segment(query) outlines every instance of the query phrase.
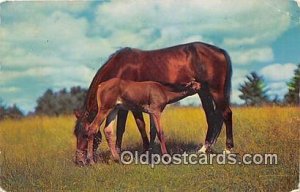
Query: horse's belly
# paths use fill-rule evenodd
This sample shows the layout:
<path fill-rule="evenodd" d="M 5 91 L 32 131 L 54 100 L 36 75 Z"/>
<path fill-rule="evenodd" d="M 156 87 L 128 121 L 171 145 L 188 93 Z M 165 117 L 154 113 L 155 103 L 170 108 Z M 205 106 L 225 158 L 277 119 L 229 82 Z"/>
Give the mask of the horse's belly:
<path fill-rule="evenodd" d="M 121 100 L 118 100 L 116 104 L 118 104 L 115 106 L 119 109 L 134 111 L 148 112 L 148 105 L 144 104 L 146 105 L 141 104 L 137 104 L 130 102 L 126 101 L 119 99 Z"/>

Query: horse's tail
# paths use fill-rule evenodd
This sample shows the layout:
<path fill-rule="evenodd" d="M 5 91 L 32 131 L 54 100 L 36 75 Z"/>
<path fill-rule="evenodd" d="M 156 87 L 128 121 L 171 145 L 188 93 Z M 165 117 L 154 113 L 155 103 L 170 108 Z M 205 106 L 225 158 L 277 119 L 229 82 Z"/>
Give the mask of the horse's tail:
<path fill-rule="evenodd" d="M 226 100 L 228 103 L 228 104 L 230 103 L 231 87 L 232 68 L 232 65 L 230 57 L 228 53 L 224 50 L 222 50 L 226 60 L 227 68 L 226 77 L 224 85 L 224 93 Z"/>

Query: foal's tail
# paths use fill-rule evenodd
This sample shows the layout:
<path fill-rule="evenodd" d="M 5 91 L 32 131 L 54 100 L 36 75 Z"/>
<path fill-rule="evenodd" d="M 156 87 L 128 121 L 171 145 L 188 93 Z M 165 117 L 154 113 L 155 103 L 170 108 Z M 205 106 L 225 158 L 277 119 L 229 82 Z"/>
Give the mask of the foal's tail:
<path fill-rule="evenodd" d="M 102 87 L 101 84 L 99 84 L 97 90 L 96 97 L 97 101 L 98 111 L 99 112 L 101 108 L 101 91 L 102 93 L 101 88 Z"/>

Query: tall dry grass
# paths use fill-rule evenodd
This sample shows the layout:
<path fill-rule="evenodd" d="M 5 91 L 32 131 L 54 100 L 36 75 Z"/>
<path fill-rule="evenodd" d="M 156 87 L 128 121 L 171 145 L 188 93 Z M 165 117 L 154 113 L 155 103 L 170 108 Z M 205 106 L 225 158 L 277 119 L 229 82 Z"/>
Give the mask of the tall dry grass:
<path fill-rule="evenodd" d="M 233 115 L 235 150 L 238 154 L 251 153 L 278 153 L 278 165 L 170 165 L 166 166 L 160 165 L 153 169 L 146 165 L 128 165 L 128 166 L 105 162 L 99 163 L 92 167 L 79 168 L 74 165 L 73 158 L 75 147 L 75 137 L 73 136 L 74 118 L 70 116 L 53 118 L 47 117 L 30 117 L 18 121 L 8 120 L 0 122 L 0 143 L 1 187 L 9 191 L 94 191 L 115 190 L 138 191 L 158 190 L 217 191 L 243 191 L 247 190 L 258 191 L 288 191 L 296 187 L 299 180 L 299 136 L 300 114 L 299 108 L 287 107 L 265 107 L 261 108 L 233 108 Z M 207 127 L 204 112 L 198 108 L 181 108 L 169 107 L 163 114 L 162 124 L 167 140 L 167 146 L 170 153 L 187 151 L 192 154 L 204 140 Z M 137 149 L 142 150 L 142 141 L 132 115 L 129 115 L 123 142 L 123 149 Z M 220 152 L 225 146 L 225 135 L 223 130 L 214 148 Z M 105 141 L 100 148 L 104 155 L 109 150 Z M 147 123 L 147 133 L 149 130 L 149 118 L 145 114 L 145 119 Z"/>

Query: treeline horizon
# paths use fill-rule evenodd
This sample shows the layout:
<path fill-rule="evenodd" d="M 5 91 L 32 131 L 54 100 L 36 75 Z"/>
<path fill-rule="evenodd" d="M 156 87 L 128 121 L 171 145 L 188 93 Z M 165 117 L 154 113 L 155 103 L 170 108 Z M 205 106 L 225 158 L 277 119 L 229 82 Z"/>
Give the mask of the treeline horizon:
<path fill-rule="evenodd" d="M 75 109 L 79 109 L 83 106 L 85 99 L 87 89 L 79 86 L 74 86 L 68 90 L 64 88 L 55 92 L 51 89 L 47 89 L 42 96 L 37 99 L 37 104 L 34 109 L 34 111 L 31 111 L 26 114 L 15 104 L 9 106 L 4 104 L 0 98 L 0 120 L 8 118 L 18 119 L 27 116 L 41 115 L 50 116 L 54 116 L 67 115 L 72 114 Z M 268 93 L 270 90 L 264 80 L 263 76 L 259 76 L 256 72 L 252 72 L 246 76 L 246 80 L 240 84 L 238 89 L 240 92 L 239 98 L 245 102 L 243 104 L 239 104 L 232 102 L 231 105 L 235 107 L 253 106 L 257 107 L 264 106 L 276 105 L 281 106 L 293 106 L 300 105 L 299 99 L 300 71 L 300 64 L 298 64 L 297 68 L 294 72 L 294 76 L 287 82 L 288 92 L 285 94 L 283 100 L 276 96 L 272 99 Z M 186 105 L 182 105 L 179 101 L 171 105 L 178 106 L 197 106 L 193 104 Z"/>

